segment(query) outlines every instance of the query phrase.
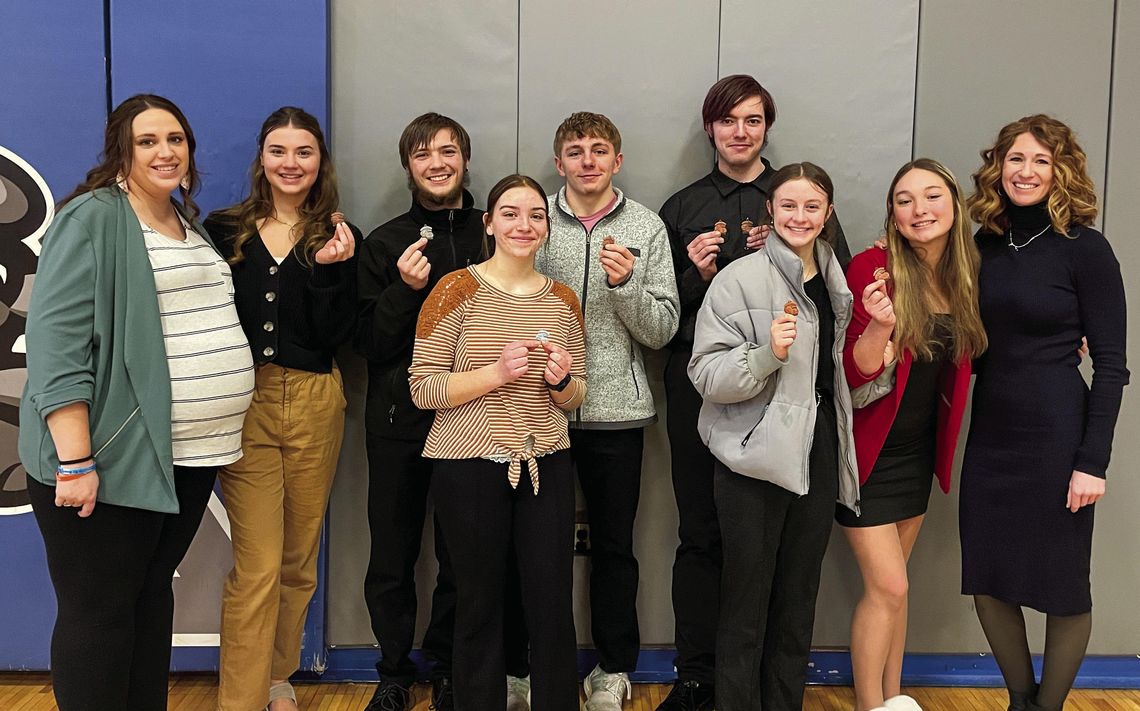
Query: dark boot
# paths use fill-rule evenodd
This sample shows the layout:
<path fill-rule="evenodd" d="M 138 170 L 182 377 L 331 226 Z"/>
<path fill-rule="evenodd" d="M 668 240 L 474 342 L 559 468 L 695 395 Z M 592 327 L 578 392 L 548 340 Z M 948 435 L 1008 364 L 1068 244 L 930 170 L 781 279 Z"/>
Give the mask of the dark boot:
<path fill-rule="evenodd" d="M 451 677 L 447 676 L 437 676 L 431 679 L 432 691 L 432 698 L 429 708 L 433 711 L 454 711 L 454 703 L 452 681 Z"/>
<path fill-rule="evenodd" d="M 1009 702 L 1008 711 L 1027 711 L 1036 706 L 1033 702 L 1036 696 L 1037 689 L 1036 684 L 1030 691 L 1020 692 L 1009 690 L 1010 704 Z"/>

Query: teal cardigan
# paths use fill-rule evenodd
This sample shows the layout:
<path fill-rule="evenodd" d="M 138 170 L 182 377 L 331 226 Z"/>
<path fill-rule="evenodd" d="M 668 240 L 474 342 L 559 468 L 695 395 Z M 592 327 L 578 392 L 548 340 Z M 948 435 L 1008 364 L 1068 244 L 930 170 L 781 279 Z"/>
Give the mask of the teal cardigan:
<path fill-rule="evenodd" d="M 19 453 L 27 473 L 42 484 L 54 486 L 58 457 L 44 418 L 59 408 L 79 401 L 88 403 L 92 445 L 100 479 L 97 502 L 177 514 L 179 507 L 175 491 L 171 437 L 171 387 L 153 274 L 138 219 L 123 192 L 116 187 L 98 189 L 71 200 L 55 218 L 43 241 L 29 308 L 26 330 L 28 375 L 20 410 Z M 200 223 L 190 221 L 195 230 L 209 240 Z"/>

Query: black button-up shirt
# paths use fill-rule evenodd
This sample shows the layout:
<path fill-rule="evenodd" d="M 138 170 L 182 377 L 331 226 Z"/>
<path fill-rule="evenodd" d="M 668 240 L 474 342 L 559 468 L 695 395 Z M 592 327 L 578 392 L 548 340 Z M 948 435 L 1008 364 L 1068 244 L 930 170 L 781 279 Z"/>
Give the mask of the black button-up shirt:
<path fill-rule="evenodd" d="M 272 362 L 282 366 L 312 372 L 326 373 L 331 371 L 335 350 L 352 336 L 356 315 L 356 258 L 328 265 L 305 265 L 294 249 L 279 265 L 256 233 L 243 246 L 243 261 L 231 265 L 235 290 L 235 304 L 256 365 Z M 211 215 L 204 224 L 224 257 L 230 259 L 238 225 L 223 217 Z M 362 238 L 358 229 L 350 225 L 358 250 Z"/>
<path fill-rule="evenodd" d="M 680 299 L 680 327 L 670 346 L 673 350 L 691 350 L 697 313 L 708 287 L 687 255 L 687 245 L 698 235 L 712 230 L 717 221 L 725 222 L 728 230 L 717 259 L 718 270 L 751 251 L 746 248 L 746 234 L 740 226 L 747 219 L 757 226 L 770 221 L 767 203 L 770 198 L 770 184 L 775 171 L 767 159 L 761 158 L 766 169 L 752 182 L 741 183 L 727 176 L 716 167 L 707 175 L 674 194 L 665 202 L 660 213 L 669 235 Z M 833 211 L 824 233 L 835 252 L 844 270 L 852 257 L 842 229 Z"/>

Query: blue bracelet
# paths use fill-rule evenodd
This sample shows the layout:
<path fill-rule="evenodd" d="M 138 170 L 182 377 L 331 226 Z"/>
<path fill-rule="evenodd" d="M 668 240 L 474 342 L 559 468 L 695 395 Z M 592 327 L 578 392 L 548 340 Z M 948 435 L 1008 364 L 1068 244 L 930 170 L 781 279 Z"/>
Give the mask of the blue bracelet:
<path fill-rule="evenodd" d="M 91 463 L 93 464 L 79 468 L 67 468 L 61 465 L 57 467 L 57 475 L 60 474 L 70 476 L 81 475 L 96 471 L 97 467 L 95 463 Z"/>

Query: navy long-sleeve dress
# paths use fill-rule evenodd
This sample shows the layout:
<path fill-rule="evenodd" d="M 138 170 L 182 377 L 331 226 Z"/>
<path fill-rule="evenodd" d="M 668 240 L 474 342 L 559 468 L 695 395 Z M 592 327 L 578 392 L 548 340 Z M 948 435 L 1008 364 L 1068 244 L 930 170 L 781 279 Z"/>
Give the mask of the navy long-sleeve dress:
<path fill-rule="evenodd" d="M 1125 296 L 1119 264 L 1103 235 L 1094 229 L 1076 225 L 1068 236 L 1052 231 L 1045 205 L 1009 209 L 1013 242 L 1023 248 L 1010 247 L 1010 235 L 977 234 L 982 260 L 979 281 L 981 313 L 990 346 L 977 365 L 970 430 L 962 472 L 960 518 L 964 594 L 983 594 L 1050 614 L 1071 615 L 1090 611 L 1090 558 L 1095 505 L 1071 513 L 1064 505 L 1073 470 L 1104 478 L 1123 389 L 1129 375 L 1125 360 Z M 1090 389 L 1078 370 L 1081 336 L 1088 338 L 1094 373 Z"/>

